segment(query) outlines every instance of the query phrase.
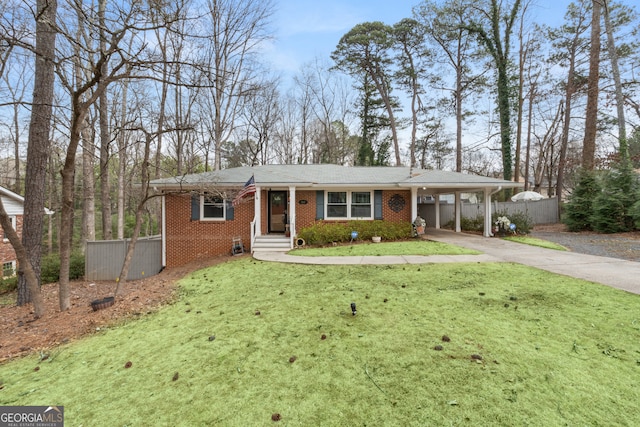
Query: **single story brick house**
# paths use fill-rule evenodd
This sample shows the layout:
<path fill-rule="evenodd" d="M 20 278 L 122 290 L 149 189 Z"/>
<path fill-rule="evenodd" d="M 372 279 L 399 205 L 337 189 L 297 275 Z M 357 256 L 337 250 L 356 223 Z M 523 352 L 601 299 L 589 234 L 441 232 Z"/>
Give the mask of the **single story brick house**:
<path fill-rule="evenodd" d="M 433 195 L 438 206 L 438 194 L 455 194 L 458 201 L 462 192 L 483 192 L 485 202 L 485 236 L 491 236 L 491 195 L 501 189 L 521 187 L 519 183 L 480 176 L 435 170 L 426 170 L 404 167 L 351 167 L 327 164 L 307 165 L 268 165 L 236 168 L 155 180 L 151 182 L 151 188 L 162 196 L 162 216 L 163 266 L 174 267 L 200 258 L 231 253 L 233 242 L 241 241 L 243 246 L 252 252 L 264 248 L 270 250 L 288 250 L 294 247 L 296 231 L 317 221 L 375 220 L 412 222 L 417 216 L 418 195 Z M 238 204 L 232 203 L 239 193 L 246 192 L 250 186 L 248 193 Z M 459 211 L 456 216 L 456 231 L 460 231 Z M 439 218 L 434 226 L 439 228 Z"/>

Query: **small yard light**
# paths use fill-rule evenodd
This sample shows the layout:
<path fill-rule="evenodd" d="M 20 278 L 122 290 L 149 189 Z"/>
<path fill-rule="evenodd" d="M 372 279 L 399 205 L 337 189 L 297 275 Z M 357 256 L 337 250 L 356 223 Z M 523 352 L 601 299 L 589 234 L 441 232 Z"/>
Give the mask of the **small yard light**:
<path fill-rule="evenodd" d="M 353 315 L 355 316 L 357 312 L 356 307 L 356 306 L 355 302 L 353 302 L 349 305 L 351 306 L 352 314 Z"/>

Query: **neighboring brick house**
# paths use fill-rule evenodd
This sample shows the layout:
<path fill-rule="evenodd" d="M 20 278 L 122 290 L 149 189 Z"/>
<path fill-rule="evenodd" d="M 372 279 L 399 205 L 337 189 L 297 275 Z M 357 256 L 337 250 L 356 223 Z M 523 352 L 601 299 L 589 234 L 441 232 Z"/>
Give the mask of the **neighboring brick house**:
<path fill-rule="evenodd" d="M 485 236 L 491 236 L 490 209 L 491 194 L 500 189 L 520 187 L 518 183 L 496 179 L 452 172 L 416 169 L 404 167 L 351 167 L 323 164 L 308 165 L 270 165 L 234 168 L 151 181 L 151 187 L 163 196 L 162 234 L 163 238 L 163 265 L 169 267 L 182 265 L 192 260 L 230 253 L 235 242 L 240 242 L 249 251 L 264 250 L 289 250 L 294 246 L 296 231 L 317 221 L 375 220 L 412 222 L 416 217 L 418 196 L 427 194 L 435 196 L 437 205 L 440 194 L 456 194 L 458 200 L 461 192 L 483 192 L 488 217 L 485 221 Z M 252 177 L 251 192 L 236 205 L 232 202 Z M 456 231 L 461 231 L 459 214 L 456 219 Z M 437 219 L 435 226 L 440 227 Z"/>
<path fill-rule="evenodd" d="M 0 186 L 0 196 L 6 211 L 10 218 L 13 227 L 20 237 L 22 234 L 23 210 L 24 198 L 21 196 L 5 188 Z M 2 229 L 2 242 L 0 242 L 0 262 L 2 266 L 2 273 L 3 277 L 13 275 L 17 268 L 17 261 L 15 251 Z"/>

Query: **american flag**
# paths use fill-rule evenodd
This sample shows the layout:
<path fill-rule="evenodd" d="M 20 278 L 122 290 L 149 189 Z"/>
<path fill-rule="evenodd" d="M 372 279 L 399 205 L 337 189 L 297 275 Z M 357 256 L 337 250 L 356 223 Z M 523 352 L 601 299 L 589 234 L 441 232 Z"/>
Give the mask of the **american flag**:
<path fill-rule="evenodd" d="M 237 206 L 245 196 L 252 194 L 255 194 L 256 190 L 255 182 L 254 180 L 254 176 L 252 175 L 250 179 L 246 182 L 244 186 L 237 196 L 233 199 L 232 204 L 233 206 Z"/>

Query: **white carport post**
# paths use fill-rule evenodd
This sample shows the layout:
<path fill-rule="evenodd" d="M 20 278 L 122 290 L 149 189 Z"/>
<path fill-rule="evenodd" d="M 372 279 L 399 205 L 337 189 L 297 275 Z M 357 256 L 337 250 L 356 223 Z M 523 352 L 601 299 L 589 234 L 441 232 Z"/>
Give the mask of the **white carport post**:
<path fill-rule="evenodd" d="M 296 229 L 296 187 L 290 185 L 289 190 L 289 204 L 288 211 L 289 231 L 290 241 L 292 245 L 294 237 L 297 234 Z M 290 246 L 293 247 L 293 245 Z"/>
<path fill-rule="evenodd" d="M 461 194 L 458 190 L 455 193 L 455 232 L 460 234 L 461 230 Z"/>
<path fill-rule="evenodd" d="M 413 222 L 418 215 L 418 211 L 417 207 L 418 189 L 417 187 L 411 187 L 411 221 Z"/>
<path fill-rule="evenodd" d="M 436 230 L 441 228 L 440 221 L 440 195 L 436 193 L 435 198 L 435 226 Z"/>
<path fill-rule="evenodd" d="M 262 236 L 261 223 L 261 187 L 256 186 L 256 191 L 254 197 L 254 210 L 255 232 L 255 236 Z"/>
<path fill-rule="evenodd" d="M 492 193 L 490 188 L 484 188 L 484 224 L 483 237 L 492 237 L 493 235 L 492 231 L 491 210 L 491 197 Z"/>

